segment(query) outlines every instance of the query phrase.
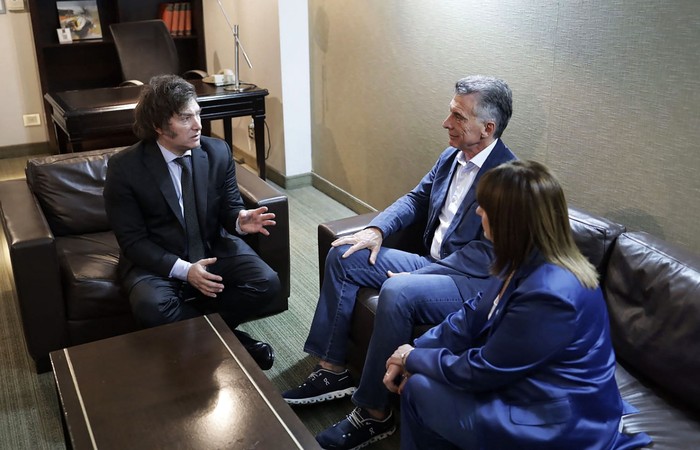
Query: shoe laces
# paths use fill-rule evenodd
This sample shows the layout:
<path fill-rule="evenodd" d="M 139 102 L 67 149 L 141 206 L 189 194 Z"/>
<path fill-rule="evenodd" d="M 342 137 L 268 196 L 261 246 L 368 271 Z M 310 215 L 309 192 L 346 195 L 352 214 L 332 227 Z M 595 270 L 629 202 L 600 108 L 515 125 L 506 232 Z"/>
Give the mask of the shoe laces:
<path fill-rule="evenodd" d="M 312 381 L 316 379 L 317 377 L 321 376 L 321 368 L 319 368 L 310 373 L 310 374 L 307 379 L 307 381 Z"/>
<path fill-rule="evenodd" d="M 348 421 L 357 429 L 361 428 L 365 420 L 366 419 L 362 417 L 361 412 L 361 408 L 357 407 L 347 416 Z"/>

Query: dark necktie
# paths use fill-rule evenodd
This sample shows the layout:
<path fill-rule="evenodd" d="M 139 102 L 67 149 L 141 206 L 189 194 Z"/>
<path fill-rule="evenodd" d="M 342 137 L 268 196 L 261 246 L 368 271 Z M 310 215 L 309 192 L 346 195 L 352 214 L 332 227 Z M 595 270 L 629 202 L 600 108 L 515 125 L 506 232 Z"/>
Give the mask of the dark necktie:
<path fill-rule="evenodd" d="M 190 156 L 187 155 L 174 160 L 182 167 L 181 184 L 185 223 L 186 223 L 188 254 L 188 260 L 192 263 L 204 258 L 204 247 L 198 222 L 193 183 L 191 160 Z"/>

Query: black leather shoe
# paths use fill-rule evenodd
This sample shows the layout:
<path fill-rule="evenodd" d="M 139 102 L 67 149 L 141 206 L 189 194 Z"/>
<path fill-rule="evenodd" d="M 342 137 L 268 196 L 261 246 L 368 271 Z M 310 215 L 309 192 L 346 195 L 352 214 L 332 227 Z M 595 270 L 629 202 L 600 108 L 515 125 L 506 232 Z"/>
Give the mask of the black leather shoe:
<path fill-rule="evenodd" d="M 269 344 L 252 338 L 248 333 L 238 330 L 233 330 L 234 333 L 244 347 L 262 370 L 269 370 L 273 365 L 275 357 L 273 347 Z"/>

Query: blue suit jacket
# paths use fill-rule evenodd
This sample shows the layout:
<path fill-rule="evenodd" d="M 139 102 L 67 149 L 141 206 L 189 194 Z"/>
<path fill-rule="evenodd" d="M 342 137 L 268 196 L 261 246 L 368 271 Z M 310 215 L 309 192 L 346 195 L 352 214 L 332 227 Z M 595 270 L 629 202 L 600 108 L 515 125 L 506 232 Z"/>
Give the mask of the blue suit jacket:
<path fill-rule="evenodd" d="M 615 357 L 611 344 L 607 311 L 600 288 L 587 289 L 566 269 L 546 262 L 536 253 L 528 265 L 518 270 L 490 319 L 488 315 L 501 284 L 496 285 L 480 299 L 476 298 L 465 302 L 463 308 L 447 317 L 444 322 L 414 341 L 416 348 L 407 359 L 407 370 L 412 373 L 421 373 L 436 381 L 473 394 L 476 404 L 476 426 L 482 448 L 555 449 L 595 450 L 633 448 L 650 442 L 647 435 L 628 436 L 617 432 L 621 414 L 633 411 L 623 404 L 615 380 Z"/>
<path fill-rule="evenodd" d="M 173 182 L 162 154 L 155 142 L 142 141 L 113 156 L 109 161 L 104 191 L 105 205 L 108 218 L 117 238 L 122 255 L 119 264 L 119 273 L 127 290 L 146 275 L 157 275 L 167 277 L 175 261 L 186 254 L 186 230 Z M 256 254 L 242 239 L 233 236 L 238 212 L 245 208 L 238 189 L 230 148 L 224 141 L 202 136 L 200 147 L 192 149 L 192 164 L 197 211 L 207 256 L 229 256 L 239 254 Z M 222 235 L 222 228 L 231 234 Z"/>
<path fill-rule="evenodd" d="M 499 138 L 491 153 L 485 161 L 446 233 L 440 250 L 441 260 L 412 273 L 423 273 L 453 275 L 465 275 L 470 278 L 489 279 L 489 267 L 492 256 L 492 247 L 489 241 L 484 238 L 480 218 L 476 213 L 476 187 L 479 180 L 486 171 L 503 163 L 517 158 Z M 423 234 L 424 254 L 429 254 L 434 233 L 438 225 L 440 213 L 445 201 L 457 162 L 456 158 L 460 150 L 449 146 L 439 157 L 436 163 L 413 190 L 396 201 L 375 218 L 369 225 L 380 229 L 385 237 L 414 223 L 427 222 Z M 457 284 L 465 299 L 475 295 L 478 283 Z"/>

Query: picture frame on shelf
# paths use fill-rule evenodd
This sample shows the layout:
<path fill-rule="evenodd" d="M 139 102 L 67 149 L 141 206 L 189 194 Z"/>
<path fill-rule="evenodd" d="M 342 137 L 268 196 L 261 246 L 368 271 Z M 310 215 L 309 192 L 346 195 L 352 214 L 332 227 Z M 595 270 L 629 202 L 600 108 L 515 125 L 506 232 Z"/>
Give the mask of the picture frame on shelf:
<path fill-rule="evenodd" d="M 96 0 L 88 0 L 66 1 L 60 0 L 56 2 L 57 6 L 60 28 L 65 28 L 70 30 L 73 41 L 96 39 L 102 39 L 103 35 Z"/>

